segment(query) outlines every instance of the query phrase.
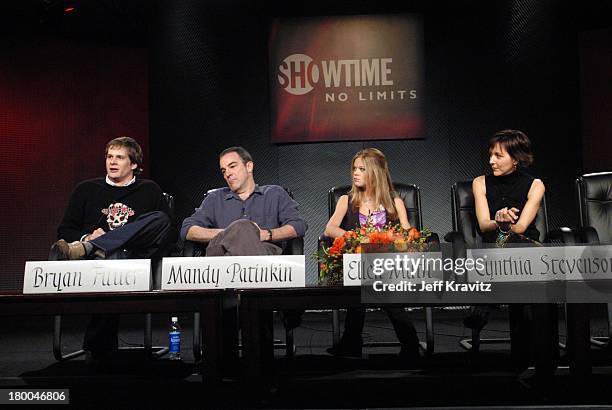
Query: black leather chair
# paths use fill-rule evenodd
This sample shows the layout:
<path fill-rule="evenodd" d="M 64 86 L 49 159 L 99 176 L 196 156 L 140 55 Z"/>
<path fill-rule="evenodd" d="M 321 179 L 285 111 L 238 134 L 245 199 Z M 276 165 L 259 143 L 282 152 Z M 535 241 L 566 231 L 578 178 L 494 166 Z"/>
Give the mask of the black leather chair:
<path fill-rule="evenodd" d="M 602 173 L 585 174 L 576 180 L 576 186 L 580 224 L 580 229 L 585 242 L 595 244 L 612 244 L 612 172 L 600 172 Z"/>
<path fill-rule="evenodd" d="M 423 230 L 420 190 L 416 185 L 412 185 L 400 183 L 394 183 L 394 188 L 404 202 L 407 212 L 410 224 L 420 230 Z M 426 325 L 426 342 L 420 342 L 421 348 L 429 355 L 433 353 L 434 348 L 433 317 L 431 307 L 425 307 Z M 342 195 L 346 195 L 351 189 L 351 185 L 345 185 L 331 188 L 328 192 L 328 216 L 331 217 L 335 210 L 338 201 Z M 333 344 L 336 345 L 340 339 L 340 331 L 338 310 L 332 310 L 332 324 Z M 323 236 L 319 238 L 319 248 L 323 245 L 330 246 L 333 239 Z M 374 342 L 370 343 L 363 343 L 367 347 L 379 347 L 388 346 L 389 343 Z M 392 346 L 397 343 L 391 343 Z"/>
<path fill-rule="evenodd" d="M 599 173 L 586 174 L 577 179 L 575 183 L 577 196 L 579 219 L 580 226 L 578 230 L 574 230 L 574 234 L 578 238 L 580 242 L 593 245 L 604 244 L 612 244 L 612 172 L 603 172 Z M 607 304 L 608 331 L 608 336 L 591 338 L 591 343 L 599 347 L 609 346 L 609 342 L 612 338 L 612 304 Z"/>
<path fill-rule="evenodd" d="M 561 239 L 565 245 L 584 244 L 594 245 L 603 244 L 612 244 L 612 172 L 602 172 L 600 173 L 586 174 L 575 180 L 575 187 L 579 220 L 579 227 L 570 229 L 566 227 L 553 231 L 554 239 Z M 591 359 L 589 349 L 589 343 L 598 347 L 610 347 L 610 340 L 612 340 L 612 305 L 607 303 L 607 314 L 608 336 L 596 337 L 590 337 L 590 304 L 584 303 L 567 303 L 566 312 L 568 355 L 570 364 L 571 374 L 585 380 L 591 373 Z"/>
<path fill-rule="evenodd" d="M 206 252 L 207 243 L 189 241 L 185 241 L 183 245 L 182 256 L 187 257 L 194 257 L 205 256 Z M 282 243 L 283 250 L 282 255 L 304 255 L 304 245 L 302 237 L 297 237 Z M 287 356 L 293 356 L 295 349 L 293 327 L 289 326 L 285 326 L 285 343 L 275 340 L 274 343 L 275 348 L 284 348 Z M 201 341 L 201 334 L 199 326 L 200 322 L 200 312 L 194 312 L 194 329 L 193 350 L 196 360 L 200 360 L 202 356 Z M 225 326 L 238 328 L 238 324 L 237 317 L 224 317 Z M 237 303 L 233 298 L 227 298 L 224 302 L 225 307 L 229 309 L 231 305 Z M 293 198 L 293 194 L 286 186 L 285 189 L 291 198 Z M 226 349 L 229 355 L 233 355 L 230 349 Z M 294 312 L 289 313 L 292 317 L 297 314 Z M 213 190 L 209 190 L 204 197 Z"/>
<path fill-rule="evenodd" d="M 130 350 L 143 349 L 150 357 L 160 357 L 164 355 L 168 352 L 168 347 L 162 346 L 152 346 L 152 314 L 148 313 L 145 316 L 143 340 L 143 346 L 128 346 L 118 348 L 121 350 Z M 56 360 L 61 361 L 68 360 L 83 355 L 86 350 L 80 349 L 64 354 L 62 351 L 62 315 L 54 315 L 53 345 L 53 353 Z M 160 289 L 161 279 L 161 271 L 162 267 L 161 260 L 154 262 L 152 267 L 151 284 L 152 289 Z M 166 199 L 170 213 L 170 219 L 173 220 L 175 208 L 174 199 L 171 194 L 163 193 L 165 199 Z M 127 259 L 129 254 L 125 251 L 115 252 L 110 259 Z M 164 256 L 171 245 L 168 244 L 166 249 L 160 250 L 160 254 Z M 49 260 L 53 260 L 50 256 Z"/>
<path fill-rule="evenodd" d="M 453 243 L 453 255 L 457 257 L 464 253 L 466 248 L 478 248 L 482 246 L 483 242 L 481 233 L 477 221 L 474 198 L 472 190 L 472 181 L 463 181 L 452 184 L 451 191 L 452 231 L 445 236 L 445 241 Z M 480 339 L 480 330 L 473 329 L 471 339 L 466 339 L 459 341 L 462 347 L 473 352 L 479 352 L 480 344 L 489 343 L 506 343 L 511 342 L 509 338 Z M 537 228 L 540 233 L 539 241 L 542 243 L 548 241 L 548 233 L 549 231 L 545 196 L 538 211 L 535 222 Z"/>

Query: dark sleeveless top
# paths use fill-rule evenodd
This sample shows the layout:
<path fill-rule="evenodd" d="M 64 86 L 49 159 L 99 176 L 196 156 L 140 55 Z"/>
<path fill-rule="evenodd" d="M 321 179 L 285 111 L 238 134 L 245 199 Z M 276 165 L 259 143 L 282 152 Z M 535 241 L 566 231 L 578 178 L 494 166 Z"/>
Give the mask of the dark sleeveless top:
<path fill-rule="evenodd" d="M 486 196 L 490 213 L 490 219 L 495 220 L 495 213 L 500 209 L 506 207 L 509 209 L 514 207 L 520 210 L 519 217 L 527 201 L 527 195 L 535 178 L 518 170 L 508 175 L 502 176 L 495 176 L 491 174 L 485 176 Z M 535 224 L 537 215 L 524 233 L 524 236 L 537 241 L 539 240 L 539 232 Z M 483 234 L 483 242 L 495 242 L 497 234 L 496 230 Z"/>
<path fill-rule="evenodd" d="M 354 230 L 358 227 L 360 227 L 359 217 L 359 213 L 358 209 L 353 208 L 351 200 L 349 196 L 347 213 L 345 215 L 340 225 L 341 228 L 345 230 Z M 391 222 L 391 224 L 399 224 L 399 218 L 391 221 L 387 221 L 387 223 Z"/>

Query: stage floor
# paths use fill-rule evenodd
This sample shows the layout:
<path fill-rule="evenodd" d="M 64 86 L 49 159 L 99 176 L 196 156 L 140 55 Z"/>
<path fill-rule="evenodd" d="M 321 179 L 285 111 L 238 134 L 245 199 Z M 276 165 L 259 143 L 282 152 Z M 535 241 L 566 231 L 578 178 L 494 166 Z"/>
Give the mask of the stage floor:
<path fill-rule="evenodd" d="M 560 365 L 553 385 L 543 389 L 533 386 L 532 369 L 518 376 L 512 369 L 508 344 L 483 345 L 479 354 L 474 356 L 460 348 L 459 341 L 471 334 L 461 323 L 466 310 L 435 308 L 434 313 L 435 351 L 432 357 L 423 358 L 417 369 L 406 369 L 397 359 L 398 347 L 365 347 L 362 359 L 343 359 L 330 356 L 324 350 L 331 345 L 331 312 L 307 312 L 300 327 L 295 330 L 296 355 L 291 358 L 284 357 L 284 349 L 276 349 L 275 374 L 272 388 L 256 395 L 241 383 L 239 375 L 225 377 L 219 385 L 197 374 L 192 352 L 192 315 L 182 313 L 178 318 L 183 330 L 183 361 L 176 363 L 164 358 L 153 360 L 136 351 L 123 351 L 107 366 L 95 369 L 87 366 L 83 357 L 60 363 L 55 361 L 52 352 L 52 335 L 53 321 L 51 317 L 3 317 L 3 331 L 0 335 L 0 388 L 70 388 L 71 404 L 81 408 L 152 408 L 177 406 L 181 408 L 236 407 L 302 408 L 406 407 L 543 406 L 612 405 L 612 353 L 606 349 L 592 348 L 593 374 L 590 380 L 577 381 L 570 378 L 563 351 Z M 363 337 L 365 342 L 395 342 L 396 338 L 388 318 L 381 310 L 367 313 Z M 120 346 L 137 346 L 142 344 L 143 315 L 124 315 L 121 323 Z M 64 317 L 63 348 L 68 351 L 80 348 L 87 317 Z M 503 308 L 495 312 L 481 337 L 508 337 L 507 311 Z M 154 345 L 167 345 L 167 329 L 171 315 L 155 314 L 153 318 Z M 412 314 L 420 336 L 424 337 L 424 311 L 415 308 Z M 604 335 L 607 330 L 603 319 L 595 318 L 591 326 L 593 335 Z M 277 319 L 274 327 L 278 339 L 285 336 Z M 565 339 L 564 322 L 560 320 L 561 342 Z"/>

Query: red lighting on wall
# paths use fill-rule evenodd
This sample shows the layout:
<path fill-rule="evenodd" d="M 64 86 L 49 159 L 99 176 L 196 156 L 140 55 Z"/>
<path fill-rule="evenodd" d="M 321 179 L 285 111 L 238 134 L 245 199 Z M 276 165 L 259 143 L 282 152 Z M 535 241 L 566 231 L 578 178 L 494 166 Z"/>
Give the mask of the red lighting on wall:
<path fill-rule="evenodd" d="M 74 7 L 66 7 L 64 10 L 64 12 L 69 13 L 73 12 L 77 9 Z"/>

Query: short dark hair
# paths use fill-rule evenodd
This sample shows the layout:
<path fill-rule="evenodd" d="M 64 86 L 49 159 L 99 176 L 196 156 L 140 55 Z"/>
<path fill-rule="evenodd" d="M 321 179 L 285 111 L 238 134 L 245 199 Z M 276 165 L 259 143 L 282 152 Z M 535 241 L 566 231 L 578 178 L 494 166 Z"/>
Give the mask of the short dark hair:
<path fill-rule="evenodd" d="M 489 151 L 492 151 L 496 144 L 500 144 L 513 159 L 517 161 L 517 167 L 522 168 L 526 168 L 533 164 L 534 158 L 531 148 L 531 143 L 526 134 L 519 130 L 507 129 L 497 132 L 489 139 Z"/>
<path fill-rule="evenodd" d="M 110 140 L 107 144 L 105 150 L 105 157 L 108 153 L 109 148 L 114 147 L 124 147 L 127 149 L 129 158 L 131 162 L 137 164 L 137 168 L 134 170 L 134 174 L 137 175 L 143 171 L 142 167 L 143 159 L 143 154 L 142 150 L 140 146 L 133 138 L 127 136 L 123 136 Z"/>
<path fill-rule="evenodd" d="M 224 150 L 219 154 L 219 158 L 229 153 L 234 152 L 238 154 L 244 164 L 248 162 L 253 162 L 253 160 L 251 154 L 244 148 L 240 146 L 234 146 Z"/>

